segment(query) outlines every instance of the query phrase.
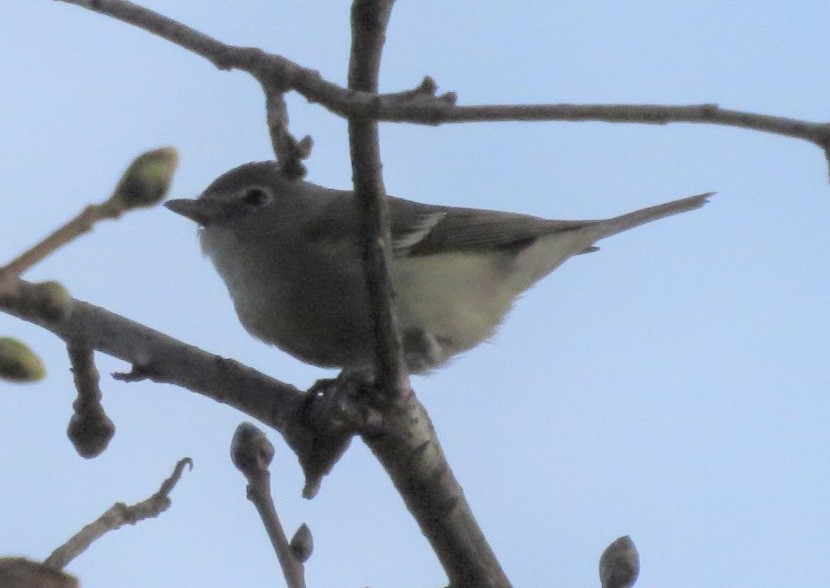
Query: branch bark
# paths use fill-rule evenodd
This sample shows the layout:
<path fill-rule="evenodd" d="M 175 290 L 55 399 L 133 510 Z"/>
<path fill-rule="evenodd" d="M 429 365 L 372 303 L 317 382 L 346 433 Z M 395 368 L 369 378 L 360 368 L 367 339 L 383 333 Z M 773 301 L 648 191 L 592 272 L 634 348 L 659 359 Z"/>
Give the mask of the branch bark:
<path fill-rule="evenodd" d="M 259 80 L 267 93 L 294 90 L 306 98 L 343 117 L 367 117 L 380 121 L 435 125 L 449 123 L 496 121 L 595 121 L 615 123 L 659 124 L 682 123 L 705 124 L 735 127 L 804 140 L 822 149 L 830 166 L 830 124 L 722 108 L 715 104 L 701 104 L 666 106 L 646 104 L 635 105 L 607 104 L 580 105 L 572 104 L 532 104 L 526 105 L 500 104 L 459 106 L 454 104 L 454 95 L 434 96 L 434 83 L 427 84 L 433 92 L 423 92 L 424 84 L 411 91 L 393 94 L 378 94 L 372 91 L 353 91 L 323 79 L 317 71 L 303 67 L 283 57 L 253 48 L 231 46 L 164 16 L 124 0 L 59 0 L 96 11 L 146 30 L 209 60 L 221 70 L 236 69 L 248 72 Z"/>
<path fill-rule="evenodd" d="M 361 208 L 363 223 L 362 227 L 364 264 L 375 342 L 378 387 L 387 399 L 394 400 L 403 396 L 409 388 L 407 371 L 403 360 L 401 339 L 393 309 L 394 294 L 389 273 L 390 257 L 390 238 L 389 217 L 385 189 L 382 178 L 377 123 L 369 117 L 353 116 L 348 119 L 349 139 L 354 188 Z M 386 28 L 393 4 L 393 0 L 355 0 L 352 7 L 352 45 L 348 76 L 350 90 L 374 93 L 377 91 L 380 62 Z"/>
<path fill-rule="evenodd" d="M 281 433 L 295 452 L 303 453 L 305 445 L 311 442 L 312 432 L 304 429 L 298 416 L 304 410 L 305 394 L 289 384 L 278 381 L 237 362 L 208 353 L 131 320 L 88 303 L 69 298 L 67 316 L 57 322 L 39 314 L 26 299 L 37 295 L 37 286 L 20 279 L 14 292 L 0 295 L 0 310 L 47 329 L 71 345 L 97 350 L 130 363 L 134 366 L 132 374 L 121 379 L 150 379 L 157 382 L 175 384 L 236 408 L 244 413 L 269 425 Z"/>
<path fill-rule="evenodd" d="M 433 548 L 450 580 L 451 585 L 457 588 L 509 588 L 510 584 L 479 526 L 444 455 L 429 416 L 410 388 L 393 304 L 394 294 L 389 275 L 390 251 L 390 235 L 387 202 L 382 179 L 377 124 L 370 116 L 349 116 L 349 134 L 354 186 L 362 207 L 365 267 L 373 318 L 377 360 L 377 376 L 380 389 L 384 423 L 382 435 L 363 434 L 364 440 L 382 464 Z M 352 45 L 348 79 L 350 90 L 376 93 L 385 34 L 392 7 L 392 0 L 355 0 L 352 6 Z"/>

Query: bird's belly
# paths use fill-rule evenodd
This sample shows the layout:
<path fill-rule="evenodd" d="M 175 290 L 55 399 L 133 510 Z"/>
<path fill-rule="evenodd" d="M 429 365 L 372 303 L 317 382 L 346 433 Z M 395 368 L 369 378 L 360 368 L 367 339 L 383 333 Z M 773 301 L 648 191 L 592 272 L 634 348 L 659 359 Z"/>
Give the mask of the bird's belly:
<path fill-rule="evenodd" d="M 234 259 L 232 263 L 215 263 L 226 282 L 238 286 L 229 289 L 240 321 L 250 333 L 305 362 L 325 367 L 362 367 L 373 362 L 374 345 L 362 264 L 354 263 L 339 266 L 332 264 L 311 272 L 294 268 L 291 280 L 278 281 L 281 271 L 264 271 L 258 267 Z M 491 336 L 509 309 L 517 293 L 505 273 L 506 268 L 491 257 L 461 252 L 439 255 L 393 259 L 391 274 L 395 295 L 394 304 L 404 340 L 411 334 L 426 334 L 439 345 L 437 353 L 427 358 L 426 369 L 441 364 L 453 355 L 471 348 Z M 257 280 L 243 274 L 255 270 Z"/>
<path fill-rule="evenodd" d="M 355 277 L 330 274 L 303 283 L 272 285 L 239 293 L 234 296 L 234 304 L 241 322 L 250 333 L 305 362 L 324 367 L 358 367 L 372 362 L 371 327 L 361 275 Z"/>
<path fill-rule="evenodd" d="M 396 307 L 400 324 L 405 334 L 408 329 L 422 330 L 433 336 L 441 346 L 443 356 L 438 358 L 440 363 L 457 353 L 467 350 L 491 336 L 510 308 L 516 294 L 504 278 L 504 270 L 493 258 L 462 252 L 427 257 L 412 257 L 395 260 L 392 271 L 396 294 Z"/>

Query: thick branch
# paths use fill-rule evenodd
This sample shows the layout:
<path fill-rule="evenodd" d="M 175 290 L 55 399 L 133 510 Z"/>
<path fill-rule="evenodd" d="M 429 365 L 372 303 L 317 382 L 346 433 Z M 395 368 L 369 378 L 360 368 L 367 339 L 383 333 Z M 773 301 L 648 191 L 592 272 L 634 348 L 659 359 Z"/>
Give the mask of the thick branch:
<path fill-rule="evenodd" d="M 475 519 L 461 487 L 449 467 L 426 410 L 412 394 L 394 409 L 385 414 L 385 434 L 376 436 L 364 435 L 363 439 L 384 467 L 434 550 L 450 580 L 452 588 L 510 588 L 510 583 Z"/>
<path fill-rule="evenodd" d="M 387 398 L 399 398 L 409 389 L 407 374 L 401 352 L 402 346 L 393 309 L 394 294 L 389 273 L 390 258 L 389 254 L 390 232 L 386 195 L 382 180 L 377 125 L 374 120 L 363 116 L 349 118 L 349 135 L 354 187 L 361 209 L 364 262 L 375 340 L 377 373 L 379 388 Z M 348 75 L 350 89 L 376 93 L 382 48 L 385 38 L 385 32 L 393 2 L 389 0 L 355 0 L 352 9 L 352 49 Z"/>
<path fill-rule="evenodd" d="M 428 415 L 411 390 L 401 351 L 401 341 L 393 308 L 394 294 L 389 276 L 390 237 L 387 201 L 383 185 L 376 121 L 364 116 L 350 116 L 349 133 L 354 186 L 362 207 L 365 265 L 375 333 L 379 384 L 385 401 L 383 434 L 364 434 L 363 438 L 384 467 L 435 551 L 454 588 L 509 588 L 510 584 L 478 525 L 446 460 Z M 352 7 L 352 48 L 349 69 L 349 87 L 354 90 L 376 93 L 381 55 L 393 0 L 355 0 Z"/>
<path fill-rule="evenodd" d="M 176 384 L 233 407 L 273 427 L 281 433 L 296 452 L 302 441 L 296 416 L 304 402 L 304 395 L 294 387 L 271 378 L 237 362 L 208 353 L 140 324 L 96 306 L 70 298 L 68 316 L 60 321 L 51 321 L 35 313 L 26 303 L 26 298 L 31 295 L 33 285 L 20 279 L 16 294 L 0 295 L 0 310 L 46 328 L 68 343 L 83 346 L 100 351 L 133 364 L 135 373 L 158 382 Z"/>

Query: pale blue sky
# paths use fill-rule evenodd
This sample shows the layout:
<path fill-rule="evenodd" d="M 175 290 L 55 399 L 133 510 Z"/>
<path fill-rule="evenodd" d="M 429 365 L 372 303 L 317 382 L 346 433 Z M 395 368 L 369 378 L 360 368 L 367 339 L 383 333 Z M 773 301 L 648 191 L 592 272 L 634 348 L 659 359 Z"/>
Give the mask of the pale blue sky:
<path fill-rule="evenodd" d="M 824 154 L 803 142 L 734 129 L 687 125 L 653 127 L 591 123 L 500 123 L 427 128 L 384 124 L 381 134 L 386 187 L 393 194 L 434 203 L 506 209 L 555 218 L 598 218 L 707 190 L 719 193 L 706 208 L 603 241 L 601 252 L 571 260 L 522 298 L 494 340 L 432 375 L 413 380 L 483 528 L 515 586 L 598 586 L 596 564 L 603 547 L 622 534 L 630 533 L 642 553 L 641 587 L 817 586 L 825 583 L 830 537 L 828 445 L 830 188 Z M 724 107 L 816 120 L 829 119 L 830 6 L 825 2 L 487 2 L 398 2 L 391 22 L 382 78 L 383 90 L 407 90 L 428 74 L 463 103 L 538 102 L 718 103 Z M 106 375 L 129 366 L 100 355 L 105 406 L 119 429 L 106 454 L 90 462 L 77 457 L 64 435 L 74 391 L 61 341 L 38 329 L 0 314 L 0 334 L 23 338 L 46 359 L 50 377 L 29 387 L 0 384 L 0 552 L 40 558 L 116 501 L 134 502 L 152 493 L 182 455 L 195 459 L 163 517 L 109 535 L 69 566 L 86 587 L 273 586 L 282 582 L 275 558 L 228 454 L 230 438 L 242 415 L 182 389 L 148 383 L 122 385 Z M 8 259 L 92 201 L 104 199 L 133 155 L 155 146 L 175 145 L 182 158 L 171 196 L 193 197 L 217 175 L 240 163 L 271 158 L 260 89 L 246 74 L 219 72 L 208 62 L 141 31 L 80 8 L 46 0 L 12 0 L 0 12 L 0 161 L 2 165 L 0 258 Z M 59 279 L 74 295 L 302 387 L 332 373 L 308 367 L 253 339 L 239 326 L 221 282 L 198 249 L 193 226 L 160 207 L 104 225 L 32 270 L 27 279 Z M 290 530 L 306 521 L 315 535 L 316 551 L 307 567 L 308 586 L 441 587 L 443 572 L 381 469 L 361 443 L 356 441 L 312 502 L 300 499 L 301 475 L 293 455 L 275 434 L 274 484 L 281 517 Z M 222 40 L 280 53 L 343 83 L 349 45 L 348 2 L 156 2 L 144 3 Z M 344 123 L 294 95 L 290 100 L 292 132 L 315 137 L 309 179 L 336 188 L 351 183 Z"/>

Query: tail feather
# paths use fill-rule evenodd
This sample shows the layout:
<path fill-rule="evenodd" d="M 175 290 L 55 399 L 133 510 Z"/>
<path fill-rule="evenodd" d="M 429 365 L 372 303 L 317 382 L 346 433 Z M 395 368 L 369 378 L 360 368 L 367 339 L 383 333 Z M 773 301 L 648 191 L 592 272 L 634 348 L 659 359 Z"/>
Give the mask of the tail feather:
<path fill-rule="evenodd" d="M 701 207 L 708 202 L 708 198 L 715 194 L 713 191 L 665 203 L 645 208 L 615 217 L 602 222 L 603 230 L 599 239 L 604 238 L 661 218 L 697 209 Z"/>

